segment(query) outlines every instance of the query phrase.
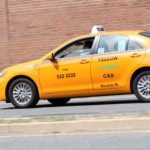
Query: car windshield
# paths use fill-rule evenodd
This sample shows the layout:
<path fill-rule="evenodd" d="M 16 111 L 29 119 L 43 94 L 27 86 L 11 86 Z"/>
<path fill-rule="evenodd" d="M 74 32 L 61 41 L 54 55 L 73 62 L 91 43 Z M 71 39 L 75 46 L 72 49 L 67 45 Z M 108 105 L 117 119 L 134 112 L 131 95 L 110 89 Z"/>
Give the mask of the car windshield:
<path fill-rule="evenodd" d="M 140 32 L 139 34 L 143 36 L 148 37 L 150 38 L 150 32 Z"/>

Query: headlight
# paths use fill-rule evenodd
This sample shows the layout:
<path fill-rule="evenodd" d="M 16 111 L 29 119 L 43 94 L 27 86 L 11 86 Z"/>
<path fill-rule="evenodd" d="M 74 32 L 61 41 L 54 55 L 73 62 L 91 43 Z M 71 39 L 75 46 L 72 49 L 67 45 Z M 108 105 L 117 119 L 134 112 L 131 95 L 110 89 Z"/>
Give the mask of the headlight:
<path fill-rule="evenodd" d="M 1 73 L 0 71 L 0 78 L 4 76 L 7 72 L 6 71 L 2 71 Z"/>

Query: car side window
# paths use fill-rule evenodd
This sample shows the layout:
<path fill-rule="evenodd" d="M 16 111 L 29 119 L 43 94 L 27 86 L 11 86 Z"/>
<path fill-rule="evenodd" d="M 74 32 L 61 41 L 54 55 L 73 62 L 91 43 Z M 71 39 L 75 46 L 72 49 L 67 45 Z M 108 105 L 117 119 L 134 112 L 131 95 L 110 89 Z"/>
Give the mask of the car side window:
<path fill-rule="evenodd" d="M 55 58 L 57 59 L 62 58 L 66 58 L 80 56 L 90 55 L 92 51 L 92 48 L 94 40 L 95 37 L 91 37 L 93 38 L 89 38 L 78 40 L 66 46 L 57 52 L 56 51 Z"/>
<path fill-rule="evenodd" d="M 98 54 L 106 53 L 115 52 L 124 52 L 128 50 L 134 50 L 145 49 L 142 46 L 135 41 L 130 39 L 128 36 L 122 35 L 104 35 L 106 36 L 102 36 L 99 43 L 98 50 Z"/>
<path fill-rule="evenodd" d="M 128 48 L 127 47 L 129 39 L 127 36 L 119 35 L 105 35 L 107 36 L 102 36 L 100 40 L 100 42 L 98 48 L 98 53 L 103 53 L 116 52 L 124 51 Z"/>
<path fill-rule="evenodd" d="M 129 40 L 128 47 L 127 51 L 128 50 L 135 50 L 144 49 L 142 46 L 135 41 L 131 40 Z"/>

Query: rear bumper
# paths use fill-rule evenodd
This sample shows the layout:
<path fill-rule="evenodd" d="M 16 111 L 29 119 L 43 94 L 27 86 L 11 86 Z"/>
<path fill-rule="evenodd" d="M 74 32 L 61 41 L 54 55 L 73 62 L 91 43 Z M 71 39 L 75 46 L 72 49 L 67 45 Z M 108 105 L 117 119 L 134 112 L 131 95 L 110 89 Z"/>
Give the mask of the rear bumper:
<path fill-rule="evenodd" d="M 6 94 L 5 93 L 6 85 L 5 80 L 4 82 L 1 78 L 0 81 L 0 101 L 6 101 Z"/>

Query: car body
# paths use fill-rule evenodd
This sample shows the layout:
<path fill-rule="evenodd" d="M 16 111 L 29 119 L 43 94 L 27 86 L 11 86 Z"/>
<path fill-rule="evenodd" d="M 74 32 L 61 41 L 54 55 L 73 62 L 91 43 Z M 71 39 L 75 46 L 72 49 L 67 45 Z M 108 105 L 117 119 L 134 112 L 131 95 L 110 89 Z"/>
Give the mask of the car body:
<path fill-rule="evenodd" d="M 134 93 L 141 101 L 150 101 L 150 63 L 150 33 L 143 31 L 115 31 L 111 32 L 102 32 L 80 36 L 70 40 L 51 51 L 43 57 L 37 60 L 13 66 L 3 70 L 0 74 L 0 99 L 12 103 L 17 107 L 22 108 L 35 106 L 39 99 L 48 99 L 51 103 L 60 105 L 68 102 L 70 98 L 77 97 L 120 94 L 127 94 Z M 146 92 L 140 91 L 139 89 L 142 83 Z M 146 80 L 144 84 L 144 80 Z"/>

